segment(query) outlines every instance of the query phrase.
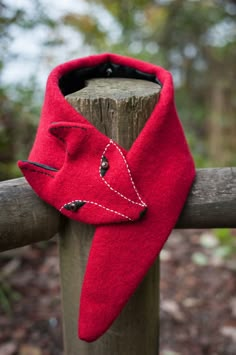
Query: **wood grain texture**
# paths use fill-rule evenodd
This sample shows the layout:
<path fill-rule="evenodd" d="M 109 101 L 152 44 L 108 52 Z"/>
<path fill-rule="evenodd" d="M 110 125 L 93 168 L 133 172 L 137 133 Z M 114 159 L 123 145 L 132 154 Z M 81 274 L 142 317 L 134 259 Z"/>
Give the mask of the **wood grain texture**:
<path fill-rule="evenodd" d="M 18 179 L 13 179 L 8 181 L 0 182 L 0 251 L 11 249 L 29 244 L 40 241 L 47 240 L 54 236 L 59 231 L 60 216 L 56 210 L 39 199 L 27 183 L 23 177 Z"/>
<path fill-rule="evenodd" d="M 236 228 L 236 167 L 230 167 L 226 168 L 198 169 L 196 178 L 189 195 L 187 201 L 179 218 L 176 228 L 226 228 L 224 227 L 232 228 Z"/>
<path fill-rule="evenodd" d="M 160 87 L 156 84 L 151 82 L 141 80 L 129 79 L 121 79 L 94 79 L 89 81 L 89 85 L 84 89 L 70 95 L 67 98 L 71 105 L 79 112 L 89 119 L 98 129 L 109 137 L 115 140 L 126 149 L 129 149 L 131 145 L 140 132 L 154 107 L 157 101 L 157 94 L 159 94 Z"/>
<path fill-rule="evenodd" d="M 158 355 L 159 311 L 159 265 L 158 260 L 150 270 L 145 279 L 115 322 L 105 334 L 95 342 L 89 343 L 78 340 L 77 333 L 77 322 L 80 292 L 85 269 L 94 231 L 93 227 L 67 220 L 67 221 L 60 233 L 60 261 L 63 313 L 64 313 L 64 340 L 66 355 L 141 355 L 145 354 Z M 158 85 L 144 81 L 124 79 L 96 79 L 89 81 L 88 87 L 67 97 L 69 102 L 101 131 L 127 149 L 129 148 L 150 115 L 157 101 L 160 89 Z"/>

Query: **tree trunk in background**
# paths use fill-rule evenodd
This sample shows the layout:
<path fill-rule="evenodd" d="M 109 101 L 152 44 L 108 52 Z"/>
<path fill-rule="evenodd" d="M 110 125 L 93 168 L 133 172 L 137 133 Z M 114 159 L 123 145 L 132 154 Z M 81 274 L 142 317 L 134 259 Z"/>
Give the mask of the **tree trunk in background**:
<path fill-rule="evenodd" d="M 236 109 L 236 103 L 233 90 L 234 86 L 230 86 L 230 81 L 225 79 L 226 80 L 218 80 L 212 88 L 209 105 L 208 128 L 208 135 L 207 139 L 208 147 L 209 157 L 213 164 L 218 166 L 235 164 L 236 159 L 235 155 L 236 147 L 236 117 L 235 113 Z"/>

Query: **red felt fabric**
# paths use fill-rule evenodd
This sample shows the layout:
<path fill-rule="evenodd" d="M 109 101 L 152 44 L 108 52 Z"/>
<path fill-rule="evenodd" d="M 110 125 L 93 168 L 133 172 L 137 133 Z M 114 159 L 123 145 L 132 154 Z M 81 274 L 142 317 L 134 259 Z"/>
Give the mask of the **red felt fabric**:
<path fill-rule="evenodd" d="M 97 225 L 85 273 L 80 302 L 78 332 L 81 339 L 88 341 L 94 341 L 105 332 L 116 318 L 155 260 L 176 223 L 186 199 L 195 176 L 194 164 L 175 108 L 172 78 L 170 73 L 158 66 L 131 58 L 110 54 L 102 54 L 71 61 L 58 67 L 50 74 L 47 85 L 45 100 L 35 142 L 29 157 L 29 162 L 20 161 L 19 165 L 28 181 L 39 196 L 70 218 Z M 58 80 L 66 73 L 76 68 L 92 66 L 108 62 L 125 65 L 146 73 L 155 74 L 162 84 L 160 98 L 142 131 L 128 152 L 101 133 L 67 103 L 58 86 Z M 87 202 L 75 212 L 65 208 L 67 204 L 78 200 Z M 101 173 L 101 160 L 104 154 L 110 165 L 103 177 Z M 55 168 L 52 170 L 36 165 L 32 161 Z"/>

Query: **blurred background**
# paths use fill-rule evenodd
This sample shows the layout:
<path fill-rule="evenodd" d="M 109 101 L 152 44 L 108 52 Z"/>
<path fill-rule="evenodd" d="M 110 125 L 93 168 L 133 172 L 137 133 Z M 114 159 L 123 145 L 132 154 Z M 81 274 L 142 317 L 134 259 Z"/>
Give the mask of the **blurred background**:
<path fill-rule="evenodd" d="M 56 65 L 74 58 L 107 51 L 136 57 L 162 66 L 171 71 L 174 78 L 177 109 L 185 130 L 197 167 L 236 166 L 236 92 L 235 88 L 236 70 L 236 1 L 230 0 L 175 0 L 86 0 L 0 0 L 0 181 L 20 176 L 16 163 L 18 159 L 26 158 L 32 145 L 39 118 L 47 76 Z M 236 289 L 235 280 L 236 264 L 234 260 L 236 248 L 234 230 L 224 229 L 211 231 L 190 231 L 176 234 L 175 238 L 171 238 L 162 254 L 162 305 L 161 312 L 162 322 L 161 347 L 162 355 L 236 354 Z M 0 258 L 0 282 L 0 355 L 18 354 L 23 355 L 60 354 L 62 350 L 57 253 L 55 240 L 2 254 Z M 44 299 L 43 310 L 35 312 L 38 308 L 39 296 Z M 183 243 L 185 248 L 178 249 Z"/>

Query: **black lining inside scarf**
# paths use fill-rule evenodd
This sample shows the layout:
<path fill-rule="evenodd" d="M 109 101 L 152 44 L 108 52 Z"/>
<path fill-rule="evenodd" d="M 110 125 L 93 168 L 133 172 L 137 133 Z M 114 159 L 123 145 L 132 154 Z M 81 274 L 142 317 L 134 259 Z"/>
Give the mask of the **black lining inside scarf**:
<path fill-rule="evenodd" d="M 107 62 L 96 66 L 90 67 L 86 67 L 72 70 L 64 75 L 59 79 L 59 85 L 60 89 L 64 96 L 72 93 L 84 88 L 86 85 L 86 80 L 94 78 L 106 78 L 108 77 L 113 78 L 117 77 L 126 78 L 138 79 L 150 81 L 162 86 L 162 85 L 155 75 L 143 72 L 131 67 Z"/>

